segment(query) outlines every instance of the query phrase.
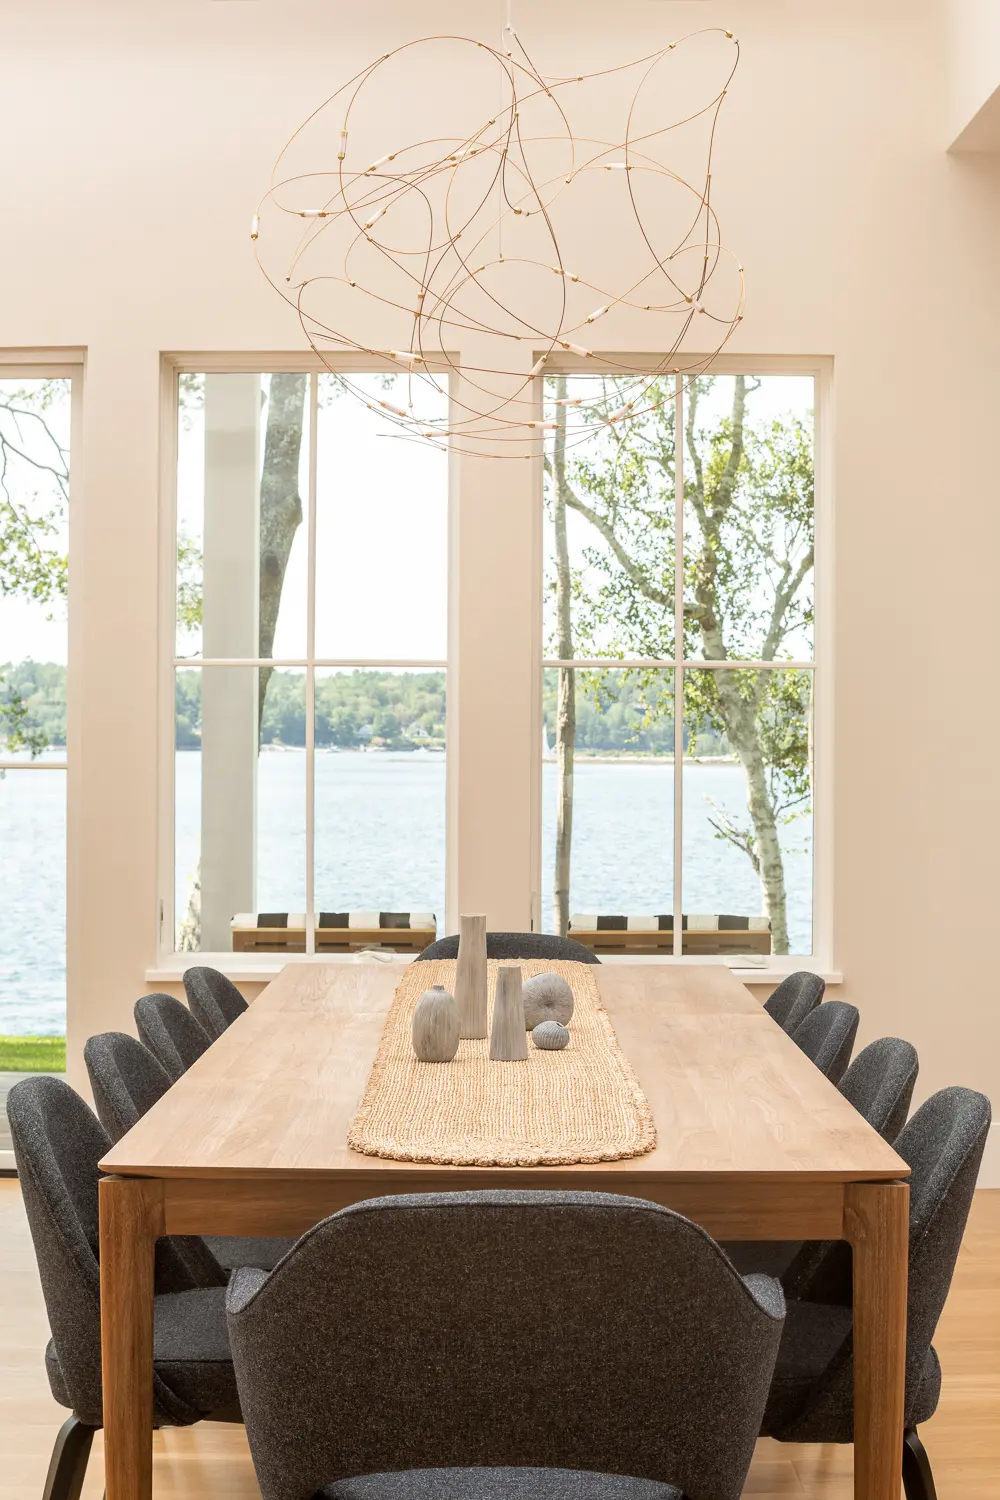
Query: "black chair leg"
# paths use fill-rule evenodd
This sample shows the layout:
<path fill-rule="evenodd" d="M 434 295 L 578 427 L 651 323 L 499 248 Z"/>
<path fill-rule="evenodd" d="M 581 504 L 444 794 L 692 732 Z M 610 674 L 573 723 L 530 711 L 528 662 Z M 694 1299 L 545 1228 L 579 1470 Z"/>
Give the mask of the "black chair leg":
<path fill-rule="evenodd" d="M 82 1422 L 74 1414 L 65 1421 L 56 1438 L 43 1491 L 43 1500 L 79 1500 L 83 1485 L 94 1435 L 96 1429 Z"/>
<path fill-rule="evenodd" d="M 915 1429 L 908 1429 L 904 1434 L 902 1476 L 906 1500 L 938 1500 L 930 1463 L 927 1453 Z"/>

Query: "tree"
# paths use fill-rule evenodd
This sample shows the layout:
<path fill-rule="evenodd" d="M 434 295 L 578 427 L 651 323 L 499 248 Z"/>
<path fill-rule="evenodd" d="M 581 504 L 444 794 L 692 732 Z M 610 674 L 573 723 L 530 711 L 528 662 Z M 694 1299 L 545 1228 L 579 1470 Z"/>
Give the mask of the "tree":
<path fill-rule="evenodd" d="M 67 556 L 61 542 L 68 500 L 69 452 L 60 442 L 52 416 L 54 407 L 66 398 L 66 381 L 48 380 L 0 392 L 0 595 L 30 600 L 52 610 L 65 600 L 67 589 Z M 0 740 L 10 752 L 27 748 L 34 759 L 47 745 L 47 736 L 32 720 L 25 697 L 6 673 L 0 673 Z"/>
<path fill-rule="evenodd" d="M 684 602 L 685 654 L 712 660 L 778 660 L 788 656 L 788 644 L 812 624 L 812 607 L 807 585 L 813 566 L 813 472 L 811 435 L 805 423 L 793 417 L 753 424 L 746 410 L 761 382 L 737 375 L 728 412 L 706 427 L 702 412 L 716 382 L 710 378 L 695 379 L 687 388 L 684 436 L 686 515 Z M 586 521 L 591 538 L 575 578 L 577 646 L 607 655 L 673 656 L 674 566 L 675 408 L 668 388 L 653 391 L 659 406 L 633 420 L 611 424 L 570 459 L 554 445 L 550 464 L 551 490 Z M 810 716 L 809 673 L 764 669 L 756 672 L 724 668 L 686 673 L 685 714 L 690 729 L 722 733 L 744 769 L 750 823 L 715 806 L 712 821 L 717 833 L 750 858 L 760 881 L 775 953 L 788 952 L 787 905 L 779 826 L 806 811 L 809 796 Z M 607 418 L 628 399 L 619 382 L 607 381 L 599 411 Z M 557 557 L 557 595 L 564 591 Z"/>
<path fill-rule="evenodd" d="M 302 374 L 273 374 L 271 378 L 260 492 L 259 657 L 271 658 L 286 570 L 296 532 L 304 517 L 298 482 L 306 394 L 309 376 Z M 259 723 L 263 720 L 264 705 L 272 667 L 259 669 Z"/>
<path fill-rule="evenodd" d="M 563 937 L 568 933 L 573 819 L 574 763 L 576 732 L 576 674 L 574 668 L 559 668 L 556 726 L 557 788 L 557 817 L 554 890 L 554 912 L 556 932 Z M 556 649 L 559 660 L 573 660 L 572 584 L 566 520 L 568 489 L 566 478 L 566 406 L 558 405 L 553 454 L 552 506 L 556 562 Z M 566 378 L 562 376 L 555 379 L 556 398 L 565 401 L 567 388 Z"/>

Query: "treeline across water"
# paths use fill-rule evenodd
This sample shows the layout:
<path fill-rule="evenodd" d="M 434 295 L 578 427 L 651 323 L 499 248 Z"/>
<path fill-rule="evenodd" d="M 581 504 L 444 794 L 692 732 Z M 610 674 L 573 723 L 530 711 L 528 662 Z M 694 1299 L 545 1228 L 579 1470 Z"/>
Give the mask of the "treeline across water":
<path fill-rule="evenodd" d="M 360 670 L 316 673 L 315 740 L 320 747 L 357 748 L 368 746 L 397 750 L 445 747 L 446 679 L 445 671 Z M 612 670 L 576 672 L 576 749 L 582 754 L 671 755 L 674 747 L 674 719 L 669 673 Z M 0 703 L 16 694 L 26 710 L 25 726 L 42 732 L 51 746 L 64 747 L 66 728 L 66 667 L 28 661 L 0 666 Z M 275 670 L 268 679 L 261 725 L 262 745 L 305 746 L 305 681 L 303 672 Z M 176 747 L 195 750 L 201 745 L 201 684 L 204 670 L 191 667 L 176 672 Z M 543 717 L 549 746 L 555 743 L 559 673 L 553 668 L 543 674 Z M 686 751 L 703 755 L 728 754 L 725 737 L 702 727 L 694 737 L 685 725 Z M 254 669 L 206 669 L 249 674 Z"/>

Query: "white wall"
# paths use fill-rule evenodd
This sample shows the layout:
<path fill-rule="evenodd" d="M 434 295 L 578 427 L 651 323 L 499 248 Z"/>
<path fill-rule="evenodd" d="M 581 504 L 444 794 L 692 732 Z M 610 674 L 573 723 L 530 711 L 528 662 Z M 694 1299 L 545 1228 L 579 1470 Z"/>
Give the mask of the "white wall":
<path fill-rule="evenodd" d="M 901 1032 L 920 1048 L 923 1091 L 957 1080 L 1000 1094 L 1000 1034 L 994 937 L 997 909 L 994 755 L 1000 739 L 996 685 L 997 462 L 1000 168 L 991 158 L 947 156 L 948 83 L 938 6 L 909 0 L 707 4 L 539 0 L 516 18 L 542 66 L 571 71 L 630 56 L 697 25 L 735 22 L 744 58 L 719 135 L 713 198 L 747 270 L 748 312 L 736 348 L 751 353 L 832 355 L 835 361 L 836 961 L 864 1018 L 864 1037 Z M 417 30 L 412 4 L 107 3 L 4 5 L 0 89 L 10 127 L 0 166 L 5 222 L 0 244 L 5 344 L 86 346 L 85 485 L 73 567 L 84 633 L 79 675 L 82 792 L 71 813 L 70 1041 L 74 1062 L 88 1031 L 128 1023 L 155 944 L 158 364 L 160 350 L 297 349 L 297 325 L 262 282 L 249 254 L 247 223 L 277 148 L 314 103 L 372 56 Z M 484 847 L 523 870 L 527 775 L 523 716 L 491 697 L 477 707 L 500 765 L 506 735 L 512 775 L 504 793 L 465 820 L 489 883 Z M 499 5 L 427 0 L 419 26 L 497 35 Z M 529 642 L 512 640 L 509 691 L 530 674 Z M 484 526 L 504 524 L 494 479 L 484 474 Z M 427 97 L 446 102 L 451 78 L 427 78 Z"/>

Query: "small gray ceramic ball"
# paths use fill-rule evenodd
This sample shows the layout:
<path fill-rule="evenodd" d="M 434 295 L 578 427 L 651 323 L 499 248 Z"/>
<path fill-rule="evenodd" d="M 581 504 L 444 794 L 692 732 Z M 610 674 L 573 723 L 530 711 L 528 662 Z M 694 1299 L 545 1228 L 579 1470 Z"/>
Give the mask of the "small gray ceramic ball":
<path fill-rule="evenodd" d="M 571 1035 L 565 1026 L 555 1021 L 542 1021 L 532 1031 L 532 1038 L 536 1047 L 542 1050 L 560 1050 L 568 1045 Z"/>
<path fill-rule="evenodd" d="M 546 972 L 527 980 L 522 988 L 526 1029 L 532 1030 L 543 1021 L 553 1021 L 566 1025 L 572 1017 L 574 1006 L 573 993 L 568 983 L 556 973 Z"/>

